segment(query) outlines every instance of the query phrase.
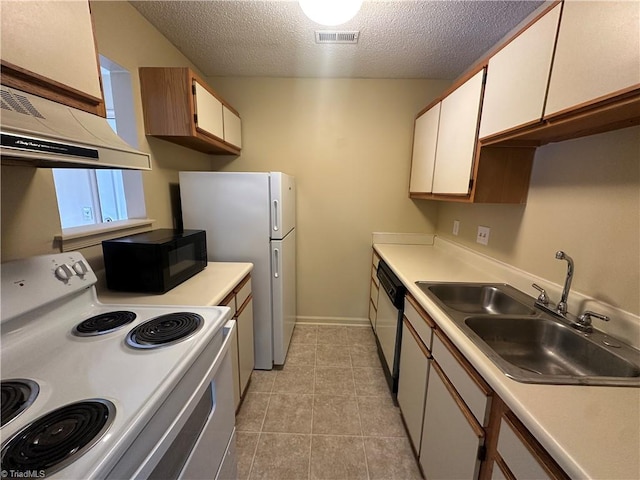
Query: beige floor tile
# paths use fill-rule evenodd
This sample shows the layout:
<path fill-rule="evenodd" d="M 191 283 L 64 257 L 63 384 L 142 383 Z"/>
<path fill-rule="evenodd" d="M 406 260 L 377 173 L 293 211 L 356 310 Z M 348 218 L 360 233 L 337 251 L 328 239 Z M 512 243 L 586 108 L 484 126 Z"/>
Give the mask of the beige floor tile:
<path fill-rule="evenodd" d="M 347 327 L 341 326 L 322 325 L 318 325 L 317 329 L 317 340 L 319 344 L 348 345 L 347 331 Z"/>
<path fill-rule="evenodd" d="M 350 345 L 349 348 L 352 364 L 353 367 L 380 367 L 381 365 L 376 346 L 374 345 Z"/>
<path fill-rule="evenodd" d="M 316 363 L 316 344 L 291 343 L 287 355 L 285 363 L 286 365 L 305 366 L 314 366 Z"/>
<path fill-rule="evenodd" d="M 296 324 L 291 340 L 291 344 L 303 343 L 304 344 L 313 344 L 317 343 L 317 326 L 313 325 Z"/>
<path fill-rule="evenodd" d="M 241 432 L 236 432 L 237 474 L 238 480 L 247 480 L 249 477 L 250 471 L 259 437 L 259 433 Z"/>
<path fill-rule="evenodd" d="M 318 395 L 314 395 L 313 416 L 313 434 L 346 435 L 362 435 L 356 397 L 352 396 Z"/>
<path fill-rule="evenodd" d="M 311 450 L 311 479 L 316 480 L 368 480 L 363 440 L 362 437 L 336 436 L 313 435 Z"/>
<path fill-rule="evenodd" d="M 379 396 L 390 397 L 391 394 L 382 367 L 357 367 L 353 369 L 356 392 L 356 395 L 363 396 Z"/>
<path fill-rule="evenodd" d="M 367 396 L 357 397 L 359 412 L 364 436 L 401 437 L 407 436 L 403 425 L 398 407 L 394 406 L 391 398 Z"/>
<path fill-rule="evenodd" d="M 310 451 L 311 435 L 288 434 L 262 433 L 259 439 L 250 478 L 255 479 L 282 480 L 304 480 L 309 478 Z"/>
<path fill-rule="evenodd" d="M 373 331 L 370 326 L 361 326 L 355 327 L 347 327 L 347 336 L 349 345 L 354 345 L 375 346 L 375 339 Z"/>
<path fill-rule="evenodd" d="M 348 346 L 344 345 L 318 344 L 316 348 L 316 366 L 328 366 L 351 367 L 351 360 Z"/>
<path fill-rule="evenodd" d="M 369 476 L 370 480 L 397 480 L 421 480 L 422 478 L 416 461 L 407 438 L 383 438 L 365 437 L 364 440 Z"/>
<path fill-rule="evenodd" d="M 250 382 L 246 392 L 258 393 L 256 392 L 265 393 L 270 393 L 272 390 L 277 371 L 275 370 L 254 370 L 252 373 Z"/>
<path fill-rule="evenodd" d="M 313 404 L 313 395 L 281 394 L 272 394 L 269 403 L 262 431 L 267 432 L 292 433 L 311 433 L 311 428 Z"/>
<path fill-rule="evenodd" d="M 265 393 L 247 393 L 243 401 L 243 403 L 236 417 L 236 426 L 238 431 L 253 432 L 260 432 L 263 424 L 269 401 L 270 395 Z"/>
<path fill-rule="evenodd" d="M 277 371 L 273 389 L 273 393 L 283 393 L 310 394 L 314 393 L 314 366 L 304 366 L 286 365 L 283 369 Z"/>
<path fill-rule="evenodd" d="M 314 394 L 341 395 L 355 395 L 355 387 L 353 377 L 353 372 L 351 368 L 335 367 L 322 367 L 316 367 Z"/>

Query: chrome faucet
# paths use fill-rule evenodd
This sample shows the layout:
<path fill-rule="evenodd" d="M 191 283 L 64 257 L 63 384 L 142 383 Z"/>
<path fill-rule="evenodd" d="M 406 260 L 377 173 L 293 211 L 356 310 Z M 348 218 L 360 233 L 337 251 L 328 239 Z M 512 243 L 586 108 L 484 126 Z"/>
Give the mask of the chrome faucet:
<path fill-rule="evenodd" d="M 548 312 L 569 321 L 573 327 L 583 332 L 588 333 L 592 332 L 591 318 L 597 318 L 604 321 L 608 321 L 611 319 L 605 315 L 590 311 L 585 311 L 581 316 L 577 317 L 569 313 L 567 307 L 567 303 L 574 272 L 574 263 L 572 258 L 563 251 L 557 251 L 555 255 L 555 259 L 567 261 L 567 273 L 560 301 L 555 305 L 550 301 L 545 289 L 534 283 L 532 286 L 541 293 L 536 300 L 535 305 Z"/>
<path fill-rule="evenodd" d="M 564 251 L 557 251 L 554 258 L 561 260 L 566 260 L 568 264 L 567 269 L 567 273 L 562 293 L 561 298 L 556 307 L 558 312 L 563 315 L 566 315 L 567 311 L 567 302 L 570 289 L 574 272 L 574 263 L 571 257 L 567 255 Z"/>

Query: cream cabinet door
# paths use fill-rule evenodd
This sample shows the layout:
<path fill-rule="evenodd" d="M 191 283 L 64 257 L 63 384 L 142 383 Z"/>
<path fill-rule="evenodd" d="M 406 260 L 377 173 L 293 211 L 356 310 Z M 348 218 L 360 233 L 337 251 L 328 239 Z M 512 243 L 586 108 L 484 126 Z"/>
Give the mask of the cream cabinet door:
<path fill-rule="evenodd" d="M 239 116 L 235 114 L 232 110 L 223 105 L 223 114 L 224 136 L 225 141 L 239 148 L 242 147 L 241 124 L 241 120 Z"/>
<path fill-rule="evenodd" d="M 561 20 L 545 112 L 545 117 L 558 113 L 573 107 L 585 104 L 640 83 L 640 6 L 637 1 L 587 1 L 565 0 L 563 7 Z"/>
<path fill-rule="evenodd" d="M 419 461 L 422 467 L 426 479 L 453 480 L 478 478 L 479 470 L 478 450 L 481 440 L 470 425 L 451 393 L 445 386 L 440 373 L 432 364 L 429 375 Z"/>
<path fill-rule="evenodd" d="M 438 133 L 433 185 L 433 193 L 445 194 L 464 195 L 468 194 L 474 159 L 484 74 L 485 70 L 483 69 L 442 100 Z"/>
<path fill-rule="evenodd" d="M 512 426 L 503 418 L 500 424 L 497 448 L 499 454 L 515 478 L 519 480 L 542 480 L 551 478 L 515 432 Z M 498 468 L 495 464 L 494 471 Z"/>
<path fill-rule="evenodd" d="M 213 135 L 221 139 L 224 139 L 223 112 L 223 106 L 221 102 L 204 87 L 196 81 L 194 81 L 195 89 L 195 97 L 194 99 L 197 118 L 196 127 L 203 132 Z"/>
<path fill-rule="evenodd" d="M 560 15 L 561 5 L 558 4 L 540 19 L 491 58 L 488 65 L 479 136 L 481 138 L 537 121 L 541 121 L 544 107 L 544 102 L 548 84 L 553 52 Z"/>
<path fill-rule="evenodd" d="M 74 1 L 62 2 L 40 1 L 26 2 L 20 1 L 2 1 L 1 29 L 2 60 L 94 97 L 102 99 L 102 93 L 91 17 L 88 1 Z"/>
<path fill-rule="evenodd" d="M 422 115 L 415 120 L 413 147 L 409 193 L 431 193 L 433 184 L 433 177 L 435 161 L 441 103 L 438 103 Z"/>
<path fill-rule="evenodd" d="M 412 328 L 408 326 L 409 321 L 405 318 L 403 324 L 400 358 L 399 380 L 397 398 L 410 438 L 418 454 L 420 453 L 424 408 L 429 362 L 427 355 L 428 350 L 417 337 L 417 333 L 412 332 Z"/>
<path fill-rule="evenodd" d="M 244 306 L 241 312 L 237 313 L 238 337 L 239 374 L 241 394 L 244 394 L 254 368 L 254 339 L 253 316 L 253 301 L 251 298 Z"/>

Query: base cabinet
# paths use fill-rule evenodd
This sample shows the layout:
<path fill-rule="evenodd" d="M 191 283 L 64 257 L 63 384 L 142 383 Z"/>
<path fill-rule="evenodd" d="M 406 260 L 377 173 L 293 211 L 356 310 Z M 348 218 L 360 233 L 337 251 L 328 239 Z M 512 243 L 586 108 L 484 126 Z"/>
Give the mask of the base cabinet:
<path fill-rule="evenodd" d="M 377 277 L 377 269 L 380 259 L 374 250 L 372 260 L 370 286 L 369 309 L 369 319 L 372 327 L 375 331 L 376 325 L 377 313 L 378 305 L 379 285 L 379 281 Z"/>
<path fill-rule="evenodd" d="M 237 410 L 245 393 L 255 365 L 254 348 L 253 305 L 253 299 L 251 291 L 251 277 L 249 275 L 243 279 L 223 301 L 220 305 L 229 307 L 234 312 L 233 317 L 237 325 L 237 332 L 236 341 L 231 344 L 232 367 L 234 382 L 234 403 Z"/>
<path fill-rule="evenodd" d="M 422 440 L 420 451 L 420 464 L 426 479 L 474 479 L 479 477 L 480 460 L 478 456 L 479 449 L 483 442 L 483 431 L 473 427 L 459 402 L 459 399 L 448 383 L 444 373 L 432 359 L 424 416 Z"/>

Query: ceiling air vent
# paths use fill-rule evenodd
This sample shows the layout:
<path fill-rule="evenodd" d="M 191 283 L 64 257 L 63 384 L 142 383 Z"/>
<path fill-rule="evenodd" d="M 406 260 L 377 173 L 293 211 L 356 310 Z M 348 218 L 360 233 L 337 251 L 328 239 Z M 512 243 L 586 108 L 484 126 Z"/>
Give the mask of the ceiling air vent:
<path fill-rule="evenodd" d="M 315 40 L 317 44 L 358 44 L 359 31 L 315 31 Z"/>

